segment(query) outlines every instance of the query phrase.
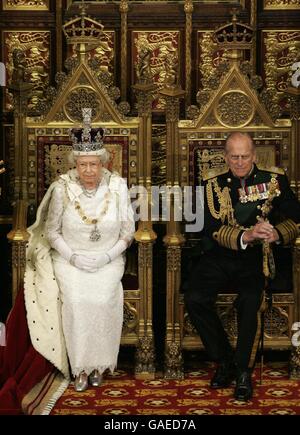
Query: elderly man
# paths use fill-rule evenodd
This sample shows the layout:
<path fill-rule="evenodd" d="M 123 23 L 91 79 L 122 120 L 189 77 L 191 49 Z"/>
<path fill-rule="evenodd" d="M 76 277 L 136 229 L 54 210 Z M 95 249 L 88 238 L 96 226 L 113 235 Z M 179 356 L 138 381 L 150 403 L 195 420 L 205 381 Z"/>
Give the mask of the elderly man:
<path fill-rule="evenodd" d="M 299 234 L 300 204 L 291 190 L 283 170 L 277 167 L 263 168 L 255 164 L 256 158 L 255 146 L 250 135 L 239 132 L 234 132 L 228 136 L 225 147 L 225 159 L 227 166 L 220 170 L 211 170 L 205 178 L 205 213 L 203 243 L 205 254 L 194 267 L 190 276 L 188 289 L 185 295 L 185 303 L 192 322 L 196 328 L 209 355 L 219 365 L 211 381 L 211 388 L 227 388 L 236 377 L 234 396 L 237 400 L 249 400 L 252 396 L 251 371 L 248 366 L 257 328 L 257 313 L 260 307 L 267 268 L 267 259 L 263 262 L 263 250 L 266 254 L 273 243 L 288 244 Z M 238 331 L 237 344 L 234 352 L 215 309 L 215 305 L 218 294 L 222 289 L 234 287 L 239 292 L 235 304 L 237 309 Z"/>

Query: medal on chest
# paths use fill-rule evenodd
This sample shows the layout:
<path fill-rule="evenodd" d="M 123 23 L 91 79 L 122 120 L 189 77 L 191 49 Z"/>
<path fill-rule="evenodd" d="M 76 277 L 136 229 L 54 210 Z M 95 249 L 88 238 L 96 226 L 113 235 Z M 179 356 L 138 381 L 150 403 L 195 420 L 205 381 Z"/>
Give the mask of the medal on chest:
<path fill-rule="evenodd" d="M 280 193 L 278 182 L 275 178 L 272 178 L 270 182 L 257 184 L 250 186 L 245 186 L 238 189 L 239 195 L 239 200 L 241 203 L 254 202 L 261 200 L 266 200 L 273 196 L 278 196 Z"/>

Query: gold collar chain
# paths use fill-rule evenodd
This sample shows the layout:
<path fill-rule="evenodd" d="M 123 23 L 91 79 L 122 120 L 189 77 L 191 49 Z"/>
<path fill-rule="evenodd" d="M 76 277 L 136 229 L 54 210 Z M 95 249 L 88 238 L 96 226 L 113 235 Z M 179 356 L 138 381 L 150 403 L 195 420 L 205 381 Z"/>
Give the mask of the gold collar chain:
<path fill-rule="evenodd" d="M 104 196 L 104 206 L 101 212 L 100 213 L 99 217 L 95 218 L 88 217 L 86 213 L 83 210 L 78 200 L 74 202 L 75 208 L 84 223 L 90 225 L 95 225 L 101 221 L 107 212 L 109 206 L 110 200 L 110 196 L 111 196 L 110 192 L 106 192 Z"/>

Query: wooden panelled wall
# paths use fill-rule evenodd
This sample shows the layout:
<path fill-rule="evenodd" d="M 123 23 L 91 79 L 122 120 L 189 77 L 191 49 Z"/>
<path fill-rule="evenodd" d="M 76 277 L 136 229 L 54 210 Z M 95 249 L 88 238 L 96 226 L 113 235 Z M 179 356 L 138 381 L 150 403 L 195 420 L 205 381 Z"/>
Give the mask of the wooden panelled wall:
<path fill-rule="evenodd" d="M 179 56 L 179 81 L 186 94 L 184 101 L 181 105 L 180 117 L 186 119 L 190 105 L 197 104 L 197 92 L 201 87 L 209 70 L 217 65 L 223 53 L 219 51 L 210 38 L 212 30 L 230 20 L 233 7 L 238 11 L 238 19 L 253 26 L 257 30 L 256 42 L 247 57 L 251 62 L 254 71 L 263 77 L 267 86 L 276 90 L 284 112 L 286 104 L 283 92 L 289 80 L 291 64 L 300 58 L 300 0 L 277 0 L 203 1 L 199 0 L 139 1 L 130 0 L 112 1 L 88 1 L 88 14 L 101 21 L 104 26 L 104 32 L 101 44 L 92 55 L 101 60 L 101 69 L 109 74 L 114 83 L 120 90 L 120 99 L 131 103 L 131 115 L 137 113 L 132 86 L 137 80 L 135 68 L 138 54 L 143 44 L 150 51 L 151 72 L 156 83 L 162 86 L 171 56 Z M 12 55 L 13 48 L 21 48 L 26 54 L 29 80 L 34 84 L 33 96 L 30 102 L 30 108 L 34 108 L 38 101 L 44 98 L 48 87 L 55 84 L 55 73 L 64 70 L 64 62 L 69 55 L 61 24 L 76 14 L 80 14 L 81 1 L 63 0 L 2 0 L 0 7 L 0 23 L 1 61 L 5 63 L 8 84 L 11 78 L 13 62 Z M 153 169 L 154 180 L 158 185 L 162 180 L 164 145 L 164 101 L 158 98 L 153 103 L 154 144 Z M 12 96 L 1 86 L 1 143 L 0 157 L 8 161 L 14 157 L 9 152 L 11 133 L 9 126 L 12 121 Z M 10 171 L 0 179 L 2 187 L 2 203 L 0 215 L 10 214 L 9 199 L 11 192 L 9 181 Z"/>

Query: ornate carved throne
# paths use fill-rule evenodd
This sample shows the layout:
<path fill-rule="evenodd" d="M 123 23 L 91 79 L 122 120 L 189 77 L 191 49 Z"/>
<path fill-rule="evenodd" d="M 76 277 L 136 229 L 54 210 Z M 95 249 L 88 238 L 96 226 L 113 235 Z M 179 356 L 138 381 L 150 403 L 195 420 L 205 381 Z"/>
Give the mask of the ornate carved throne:
<path fill-rule="evenodd" d="M 143 174 L 138 173 L 138 162 L 141 157 L 142 147 L 138 147 L 140 130 L 142 122 L 139 118 L 125 117 L 130 107 L 125 101 L 117 105 L 115 101 L 119 96 L 118 88 L 114 87 L 108 74 L 99 69 L 99 61 L 89 56 L 97 41 L 98 35 L 102 32 L 103 26 L 95 20 L 87 17 L 83 11 L 82 17 L 70 20 L 63 28 L 68 42 L 77 48 L 65 63 L 69 74 L 61 73 L 56 74 L 57 88 L 48 89 L 47 99 L 43 100 L 36 107 L 36 113 L 24 118 L 24 126 L 19 134 L 20 123 L 15 127 L 22 140 L 22 153 L 18 156 L 23 165 L 22 188 L 22 200 L 17 201 L 13 231 L 8 235 L 13 244 L 14 255 L 13 270 L 14 277 L 13 284 L 14 296 L 22 284 L 22 275 L 24 271 L 23 258 L 26 240 L 26 210 L 28 205 L 29 222 L 34 220 L 37 207 L 50 183 L 60 174 L 71 168 L 68 164 L 67 157 L 72 147 L 69 138 L 69 129 L 79 125 L 82 120 L 82 107 L 92 107 L 92 125 L 105 127 L 106 131 L 104 142 L 112 157 L 108 169 L 117 171 L 128 180 L 128 187 L 136 185 Z M 127 255 L 127 267 L 123 278 L 124 296 L 124 320 L 121 344 L 133 346 L 137 348 L 135 371 L 137 377 L 151 379 L 155 377 L 152 323 L 152 279 L 145 280 L 145 276 L 152 276 L 152 262 L 149 257 L 152 252 L 152 240 L 141 241 L 137 238 L 137 242 L 133 243 Z M 15 116 L 23 116 L 16 109 Z M 147 254 L 147 261 L 142 260 Z"/>
<path fill-rule="evenodd" d="M 293 188 L 297 188 L 300 175 L 297 171 L 297 166 L 294 161 L 298 153 L 297 144 L 290 119 L 278 119 L 278 106 L 272 97 L 272 93 L 266 90 L 259 94 L 258 90 L 263 83 L 259 76 L 252 76 L 250 62 L 241 62 L 242 50 L 251 46 L 252 38 L 251 28 L 235 21 L 218 29 L 215 33 L 216 42 L 220 36 L 222 50 L 227 49 L 226 56 L 217 69 L 212 69 L 210 77 L 206 77 L 206 87 L 196 95 L 201 108 L 192 105 L 188 112 L 192 119 L 178 121 L 178 152 L 180 163 L 180 187 L 201 185 L 201 181 L 207 170 L 223 165 L 224 161 L 222 149 L 228 132 L 234 130 L 251 132 L 257 147 L 259 163 L 268 166 L 278 165 L 286 169 Z M 177 281 L 175 286 L 167 283 L 167 302 L 166 361 L 165 376 L 171 378 L 183 377 L 182 350 L 203 349 L 201 341 L 191 323 L 185 310 L 182 291 L 188 274 L 187 267 L 189 254 L 199 241 L 199 235 L 191 233 L 186 233 L 183 226 L 181 234 L 176 234 L 179 240 L 181 235 L 185 240 L 185 244 L 179 244 L 178 248 L 182 252 L 178 254 L 177 274 L 181 272 L 181 281 Z M 265 312 L 264 347 L 272 349 L 290 349 L 291 325 L 299 319 L 300 276 L 299 271 L 299 238 L 293 247 L 281 248 L 277 255 L 283 259 L 278 268 L 278 272 L 282 272 L 282 268 L 286 269 L 288 279 L 273 287 L 272 304 Z M 232 305 L 236 296 L 232 290 L 224 288 L 224 292 L 218 296 L 217 308 L 230 338 L 234 342 L 236 338 L 236 315 Z M 174 269 L 174 260 L 167 259 L 167 271 Z M 226 35 L 231 35 L 231 45 L 226 44 Z M 240 34 L 241 40 L 237 34 L 232 38 L 233 33 L 242 28 Z M 289 263 L 293 256 L 293 262 Z"/>

